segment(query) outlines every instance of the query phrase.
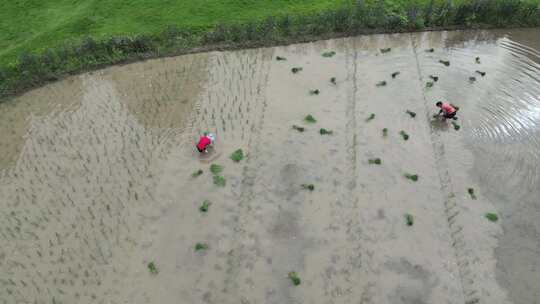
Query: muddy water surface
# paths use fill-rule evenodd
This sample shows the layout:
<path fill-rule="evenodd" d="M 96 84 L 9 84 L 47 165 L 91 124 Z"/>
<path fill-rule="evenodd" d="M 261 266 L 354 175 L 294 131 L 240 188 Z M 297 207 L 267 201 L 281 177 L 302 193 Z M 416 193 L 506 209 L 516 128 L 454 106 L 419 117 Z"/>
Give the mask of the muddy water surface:
<path fill-rule="evenodd" d="M 282 47 L 231 52 L 218 52 L 147 61 L 82 75 L 36 90 L 0 106 L 0 303 L 520 303 L 536 303 L 540 297 L 540 225 L 536 219 L 540 216 L 540 29 L 503 31 L 467 31 L 365 36 Z M 447 100 L 460 106 L 459 129 L 432 119 L 435 100 Z M 193 143 L 204 130 L 217 133 L 216 151 L 202 159 L 193 149 Z M 225 187 L 215 186 L 209 164 L 222 164 Z M 241 147 L 248 157 L 235 164 L 228 155 Z M 295 270 L 303 282 L 295 288 L 286 275 Z M 492 223 L 483 216 L 488 212 L 498 213 L 500 221 Z M 203 200 L 212 202 L 207 213 L 198 211 Z M 417 183 L 403 177 L 406 173 L 420 175 Z M 208 244 L 208 250 L 194 251 L 197 242 Z M 404 215 L 413 214 L 415 224 L 407 226 Z M 303 121 L 309 113 L 317 119 L 316 124 Z M 157 265 L 157 275 L 148 270 L 150 261 Z M 321 127 L 333 131 L 332 135 L 320 135 Z M 301 184 L 314 184 L 314 191 L 303 189 Z M 369 164 L 373 158 L 381 158 L 382 165 Z M 325 51 L 336 51 L 333 57 L 320 56 Z M 306 128 L 303 133 L 293 129 L 293 124 Z M 404 131 L 411 137 L 405 142 L 399 132 Z M 291 73 L 292 67 L 303 67 L 299 73 Z M 201 176 L 191 177 L 199 169 L 205 171 Z M 475 200 L 467 191 L 474 188 Z M 449 67 L 438 60 L 449 60 Z"/>

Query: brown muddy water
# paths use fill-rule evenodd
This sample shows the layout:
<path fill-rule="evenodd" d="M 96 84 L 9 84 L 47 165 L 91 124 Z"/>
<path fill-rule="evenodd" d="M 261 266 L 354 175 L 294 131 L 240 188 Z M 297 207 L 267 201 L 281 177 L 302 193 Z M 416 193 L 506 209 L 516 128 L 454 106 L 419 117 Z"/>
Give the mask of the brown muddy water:
<path fill-rule="evenodd" d="M 466 31 L 364 36 L 283 47 L 190 55 L 142 62 L 77 76 L 30 92 L 0 106 L 0 303 L 391 303 L 540 303 L 540 144 L 540 29 L 497 31 Z M 432 119 L 437 99 L 460 105 L 458 129 Z M 192 145 L 200 133 L 207 130 L 217 133 L 216 153 L 200 160 Z M 214 186 L 210 163 L 222 164 L 225 187 Z M 228 156 L 241 147 L 248 157 L 236 164 Z M 295 287 L 286 275 L 296 270 L 302 283 Z M 484 218 L 487 212 L 498 213 L 499 221 L 491 222 Z M 212 202 L 207 213 L 198 211 L 204 199 Z M 405 173 L 420 175 L 417 183 L 403 177 Z M 309 113 L 318 120 L 315 124 L 302 121 Z M 196 243 L 207 243 L 208 250 L 195 251 Z M 406 225 L 405 214 L 413 214 L 413 226 Z M 319 135 L 320 127 L 334 131 L 331 135 Z M 431 76 L 439 77 L 432 87 L 425 86 Z M 150 261 L 156 265 L 158 274 L 148 271 Z M 368 163 L 374 157 L 383 160 L 379 166 Z M 302 189 L 301 184 L 314 184 L 314 191 Z M 292 124 L 305 127 L 304 133 L 292 129 Z M 201 168 L 205 173 L 195 178 L 190 175 Z M 320 56 L 327 51 L 336 51 L 335 57 Z M 403 130 L 411 137 L 405 142 L 399 133 Z M 303 67 L 299 73 L 291 73 L 292 67 Z M 413 118 L 406 113 L 407 109 L 418 114 Z M 476 200 L 467 190 L 473 187 Z M 277 62 L 276 55 L 288 58 Z M 318 88 L 318 96 L 308 93 Z"/>

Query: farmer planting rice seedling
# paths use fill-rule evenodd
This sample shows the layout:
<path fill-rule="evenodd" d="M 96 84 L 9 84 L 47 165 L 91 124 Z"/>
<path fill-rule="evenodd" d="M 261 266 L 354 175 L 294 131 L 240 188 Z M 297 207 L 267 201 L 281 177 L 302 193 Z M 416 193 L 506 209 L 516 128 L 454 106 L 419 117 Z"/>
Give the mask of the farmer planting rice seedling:
<path fill-rule="evenodd" d="M 540 48 L 538 1 L 354 1 L 238 1 L 182 2 L 54 1 L 7 1 L 3 7 L 0 58 L 0 251 L 0 303 L 156 303 L 352 303 L 379 304 L 430 303 L 459 304 L 486 303 L 531 304 L 538 300 L 538 253 L 539 143 L 537 126 Z M 460 103 L 459 120 L 447 120 L 434 104 L 437 100 Z"/>

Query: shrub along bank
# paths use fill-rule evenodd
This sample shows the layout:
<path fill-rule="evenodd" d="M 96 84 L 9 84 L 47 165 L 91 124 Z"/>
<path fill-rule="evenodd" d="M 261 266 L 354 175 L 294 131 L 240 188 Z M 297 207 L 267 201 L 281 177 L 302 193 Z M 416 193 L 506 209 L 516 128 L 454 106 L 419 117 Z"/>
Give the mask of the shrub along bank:
<path fill-rule="evenodd" d="M 90 38 L 46 50 L 37 54 L 29 53 L 21 53 L 16 62 L 0 67 L 0 100 L 65 76 L 114 64 L 149 58 L 216 49 L 227 49 L 282 44 L 339 36 L 354 35 L 365 33 L 414 31 L 428 28 L 483 27 L 505 27 L 540 26 L 540 0 L 520 1 L 516 0 L 426 1 L 360 1 L 317 13 L 286 16 L 269 17 L 264 20 L 232 24 L 221 24 L 210 30 L 201 27 L 171 26 L 158 33 L 134 36 L 120 36 L 97 40 Z"/>

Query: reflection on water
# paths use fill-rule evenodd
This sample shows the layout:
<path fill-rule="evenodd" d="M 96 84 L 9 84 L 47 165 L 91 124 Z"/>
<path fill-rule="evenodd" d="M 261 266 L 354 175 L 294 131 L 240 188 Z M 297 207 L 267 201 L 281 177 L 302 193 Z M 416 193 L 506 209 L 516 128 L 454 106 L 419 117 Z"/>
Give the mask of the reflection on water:
<path fill-rule="evenodd" d="M 434 100 L 442 97 L 460 106 L 459 122 L 463 127 L 460 134 L 467 149 L 472 152 L 474 158 L 470 166 L 470 173 L 482 187 L 482 193 L 488 197 L 500 213 L 504 233 L 499 239 L 499 246 L 497 250 L 497 278 L 503 286 L 508 286 L 511 300 L 515 303 L 534 303 L 540 296 L 540 274 L 537 270 L 540 266 L 539 254 L 540 250 L 540 224 L 537 220 L 540 214 L 540 37 L 538 28 L 513 31 L 498 30 L 492 31 L 471 31 L 451 32 L 441 35 L 428 35 L 420 39 L 435 46 L 439 45 L 446 50 L 446 54 L 424 55 L 421 60 L 421 68 L 424 74 L 439 74 L 440 81 L 428 96 Z M 458 146 L 446 145 L 448 159 L 459 162 L 469 162 Z M 445 56 L 451 61 L 450 69 L 436 65 L 437 56 Z M 477 80 L 473 83 L 466 81 L 472 76 Z M 450 133 L 443 136 L 448 137 L 458 136 Z M 484 77 L 479 72 L 485 72 Z"/>

